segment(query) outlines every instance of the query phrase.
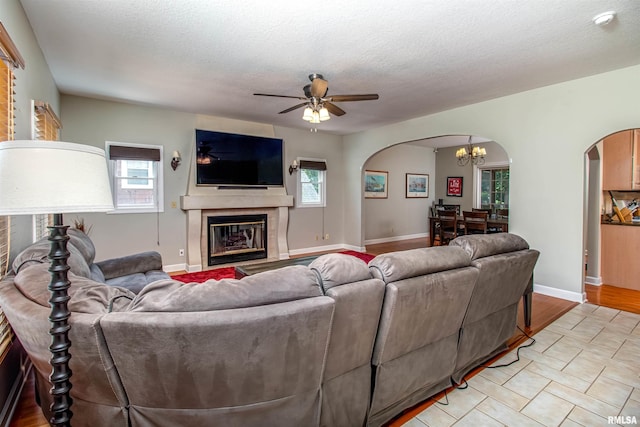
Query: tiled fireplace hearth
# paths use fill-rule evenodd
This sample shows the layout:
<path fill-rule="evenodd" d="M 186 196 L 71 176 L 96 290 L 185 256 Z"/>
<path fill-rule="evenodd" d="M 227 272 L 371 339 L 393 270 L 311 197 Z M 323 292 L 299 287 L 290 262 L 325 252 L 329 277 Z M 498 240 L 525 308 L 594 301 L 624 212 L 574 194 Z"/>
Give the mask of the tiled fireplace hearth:
<path fill-rule="evenodd" d="M 215 268 L 225 265 L 283 259 L 288 259 L 287 231 L 288 225 L 288 208 L 293 205 L 293 197 L 287 194 L 284 188 L 270 188 L 264 189 L 233 189 L 199 188 L 195 191 L 199 194 L 186 195 L 181 197 L 181 209 L 187 213 L 187 237 L 186 270 L 190 272 L 200 271 L 204 269 Z M 264 234 L 266 242 L 264 248 L 252 248 L 249 252 L 253 255 L 261 255 L 259 260 L 246 258 L 242 260 L 225 257 L 210 263 L 210 250 L 211 240 L 209 234 L 209 218 L 221 217 L 226 218 L 235 216 L 244 216 L 250 218 L 262 217 L 266 218 L 264 230 L 255 234 Z M 238 226 L 239 235 L 244 238 L 245 231 L 248 237 L 253 231 Z M 249 248 L 238 248 L 236 253 Z M 266 258 L 261 256 L 266 252 Z M 233 239 L 240 239 L 237 235 Z M 241 246 L 245 243 L 237 243 Z"/>

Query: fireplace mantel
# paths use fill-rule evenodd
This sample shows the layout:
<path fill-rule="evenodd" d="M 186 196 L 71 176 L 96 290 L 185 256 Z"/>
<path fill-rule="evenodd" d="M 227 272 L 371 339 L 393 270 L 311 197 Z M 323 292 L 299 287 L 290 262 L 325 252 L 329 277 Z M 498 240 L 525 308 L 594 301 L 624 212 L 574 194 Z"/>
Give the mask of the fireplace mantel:
<path fill-rule="evenodd" d="M 207 262 L 203 260 L 206 253 L 206 217 L 214 215 L 242 215 L 258 213 L 267 214 L 269 227 L 268 236 L 268 260 L 289 259 L 287 239 L 288 217 L 288 208 L 293 206 L 293 196 L 287 195 L 284 187 L 271 187 L 263 189 L 227 189 L 202 187 L 193 192 L 199 193 L 187 195 L 180 197 L 181 209 L 187 213 L 187 255 L 186 269 L 190 272 L 200 271 L 207 266 Z"/>
<path fill-rule="evenodd" d="M 186 210 L 201 209 L 212 209 L 247 208 L 293 206 L 293 197 L 285 194 L 248 194 L 238 193 L 238 190 L 233 191 L 233 194 L 224 193 L 231 190 L 220 190 L 214 195 L 189 195 L 181 197 L 181 209 Z"/>

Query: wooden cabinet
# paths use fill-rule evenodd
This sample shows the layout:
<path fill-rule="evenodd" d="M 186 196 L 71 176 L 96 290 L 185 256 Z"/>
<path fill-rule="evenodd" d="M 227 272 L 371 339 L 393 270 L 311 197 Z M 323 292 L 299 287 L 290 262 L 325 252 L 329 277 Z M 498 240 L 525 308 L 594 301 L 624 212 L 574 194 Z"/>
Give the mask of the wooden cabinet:
<path fill-rule="evenodd" d="M 640 129 L 617 132 L 603 140 L 603 190 L 640 190 Z"/>
<path fill-rule="evenodd" d="M 601 268 L 602 280 L 604 284 L 619 287 L 637 290 L 640 290 L 640 264 L 638 261 L 638 255 L 640 252 L 640 225 L 623 225 L 601 224 Z"/>

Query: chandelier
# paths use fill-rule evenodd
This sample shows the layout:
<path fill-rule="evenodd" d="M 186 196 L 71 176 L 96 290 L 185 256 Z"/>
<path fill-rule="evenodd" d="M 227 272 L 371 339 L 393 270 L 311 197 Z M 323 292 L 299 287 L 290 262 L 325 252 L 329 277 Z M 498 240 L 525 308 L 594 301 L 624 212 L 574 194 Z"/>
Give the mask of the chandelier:
<path fill-rule="evenodd" d="M 470 162 L 475 165 L 481 165 L 485 163 L 486 149 L 483 147 L 476 146 L 472 146 L 472 136 L 469 136 L 468 147 L 462 147 L 456 151 L 456 155 L 457 161 L 459 166 L 465 166 Z"/>

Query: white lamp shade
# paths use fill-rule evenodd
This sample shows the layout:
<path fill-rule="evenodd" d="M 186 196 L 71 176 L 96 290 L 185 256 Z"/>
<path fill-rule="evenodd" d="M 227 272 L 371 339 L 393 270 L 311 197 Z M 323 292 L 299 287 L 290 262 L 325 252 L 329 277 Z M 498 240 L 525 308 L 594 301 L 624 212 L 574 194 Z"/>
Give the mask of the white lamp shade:
<path fill-rule="evenodd" d="M 322 107 L 319 111 L 319 120 L 321 121 L 325 121 L 330 119 L 330 116 L 327 108 L 326 107 Z"/>
<path fill-rule="evenodd" d="M 303 120 L 310 121 L 313 119 L 313 111 L 310 107 L 306 107 L 303 113 Z"/>
<path fill-rule="evenodd" d="M 104 149 L 73 143 L 54 141 L 38 141 L 24 140 L 16 141 L 0 142 L 0 215 L 10 215 L 60 213 L 104 212 L 114 210 Z"/>

